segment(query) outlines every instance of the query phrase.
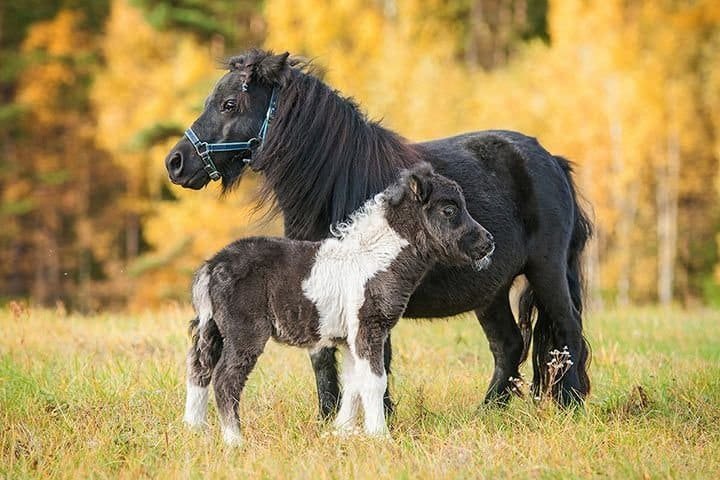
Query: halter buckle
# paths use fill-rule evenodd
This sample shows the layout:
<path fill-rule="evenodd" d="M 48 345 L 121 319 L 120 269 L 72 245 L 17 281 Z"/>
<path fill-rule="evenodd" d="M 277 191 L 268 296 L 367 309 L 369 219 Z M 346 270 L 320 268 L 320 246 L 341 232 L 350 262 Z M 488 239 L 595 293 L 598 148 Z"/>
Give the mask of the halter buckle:
<path fill-rule="evenodd" d="M 221 177 L 220 173 L 217 170 L 214 165 L 208 163 L 206 164 L 205 164 L 203 168 L 208 174 L 211 180 L 216 181 L 220 179 Z"/>
<path fill-rule="evenodd" d="M 202 157 L 209 157 L 210 153 L 209 143 L 202 141 L 195 144 L 195 148 L 198 154 Z"/>

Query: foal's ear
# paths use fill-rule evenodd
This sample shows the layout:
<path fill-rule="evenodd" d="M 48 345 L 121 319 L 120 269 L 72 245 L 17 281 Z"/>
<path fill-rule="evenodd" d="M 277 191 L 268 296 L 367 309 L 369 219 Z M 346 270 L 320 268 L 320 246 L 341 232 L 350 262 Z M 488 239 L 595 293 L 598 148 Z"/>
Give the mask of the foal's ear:
<path fill-rule="evenodd" d="M 433 170 L 427 163 L 411 170 L 409 170 L 406 179 L 408 189 L 417 202 L 426 203 L 431 195 L 433 188 L 431 178 L 433 174 Z"/>
<path fill-rule="evenodd" d="M 279 84 L 282 77 L 288 66 L 289 51 L 281 54 L 275 55 L 270 54 L 263 58 L 256 66 L 255 74 L 256 74 L 258 78 L 272 85 Z"/>

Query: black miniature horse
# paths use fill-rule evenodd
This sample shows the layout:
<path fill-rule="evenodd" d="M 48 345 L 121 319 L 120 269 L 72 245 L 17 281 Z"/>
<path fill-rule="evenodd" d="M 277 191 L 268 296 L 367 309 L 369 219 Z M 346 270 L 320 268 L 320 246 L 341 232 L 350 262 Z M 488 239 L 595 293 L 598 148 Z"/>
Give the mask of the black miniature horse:
<path fill-rule="evenodd" d="M 293 239 L 319 240 L 328 236 L 330 225 L 340 222 L 367 200 L 394 182 L 400 170 L 421 161 L 428 161 L 437 172 L 456 181 L 462 188 L 470 214 L 494 235 L 497 246 L 492 263 L 482 275 L 469 267 L 438 265 L 427 275 L 410 300 L 406 313 L 408 317 L 445 317 L 474 309 L 486 335 L 496 364 L 485 402 L 506 403 L 513 386 L 509 377 L 519 377 L 518 369 L 527 353 L 531 335 L 523 335 L 511 311 L 508 293 L 515 278 L 524 273 L 529 283 L 522 296 L 520 322 L 528 333 L 531 317 L 536 317 L 533 333 L 533 389 L 536 394 L 548 388 L 561 405 L 581 402 L 591 389 L 586 369 L 589 351 L 583 336 L 582 318 L 583 286 L 580 256 L 591 233 L 591 224 L 578 203 L 568 160 L 548 153 L 535 139 L 512 131 L 483 131 L 422 143 L 411 143 L 367 118 L 351 99 L 345 98 L 317 77 L 309 64 L 282 54 L 253 50 L 227 60 L 227 71 L 206 100 L 205 109 L 165 159 L 171 182 L 195 190 L 220 177 L 225 191 L 237 184 L 246 165 L 265 174 L 261 200 L 270 202 L 283 214 L 286 236 Z M 311 356 L 316 376 L 321 415 L 330 416 L 340 399 L 334 348 L 324 349 Z M 567 346 L 573 365 L 557 383 L 548 381 L 549 351 Z M 386 369 L 390 368 L 390 340 L 385 349 Z M 388 393 L 385 408 L 393 408 Z"/>
<path fill-rule="evenodd" d="M 335 422 L 337 434 L 353 433 L 360 404 L 364 412 L 364 430 L 367 435 L 384 435 L 388 433 L 383 404 L 387 383 L 383 352 L 385 340 L 405 309 L 410 297 L 425 274 L 439 261 L 449 265 L 472 265 L 479 271 L 489 264 L 494 247 L 491 235 L 469 215 L 460 188 L 455 182 L 434 173 L 425 162 L 404 172 L 398 182 L 368 201 L 344 223 L 334 228 L 335 236 L 318 242 L 262 237 L 241 239 L 224 248 L 200 268 L 193 283 L 193 303 L 197 316 L 188 358 L 188 376 L 185 421 L 192 427 L 203 427 L 207 411 L 208 386 L 212 378 L 225 442 L 236 445 L 241 440 L 238 405 L 243 386 L 269 338 L 312 351 L 330 346 L 343 348 L 342 403 Z"/>

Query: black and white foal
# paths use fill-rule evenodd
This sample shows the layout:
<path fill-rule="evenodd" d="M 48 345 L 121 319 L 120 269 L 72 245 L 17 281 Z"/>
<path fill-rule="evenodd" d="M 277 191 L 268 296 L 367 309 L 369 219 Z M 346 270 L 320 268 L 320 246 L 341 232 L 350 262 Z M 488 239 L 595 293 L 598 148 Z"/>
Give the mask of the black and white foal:
<path fill-rule="evenodd" d="M 192 293 L 197 319 L 192 323 L 193 341 L 188 356 L 187 400 L 184 421 L 192 427 L 204 426 L 206 419 L 209 383 L 212 377 L 225 443 L 235 444 L 240 441 L 238 406 L 241 391 L 268 339 L 312 350 L 337 345 L 343 349 L 342 400 L 335 426 L 339 433 L 354 431 L 359 404 L 364 408 L 364 431 L 371 436 L 387 434 L 383 403 L 387 380 L 383 362 L 383 346 L 388 333 L 403 313 L 411 295 L 425 274 L 439 261 L 449 265 L 474 264 L 479 270 L 488 263 L 494 247 L 491 235 L 469 215 L 460 188 L 455 182 L 434 173 L 427 163 L 403 172 L 399 181 L 370 200 L 345 223 L 335 226 L 332 237 L 320 242 L 299 241 L 279 238 L 246 238 L 232 243 L 202 265 L 194 278 Z"/>

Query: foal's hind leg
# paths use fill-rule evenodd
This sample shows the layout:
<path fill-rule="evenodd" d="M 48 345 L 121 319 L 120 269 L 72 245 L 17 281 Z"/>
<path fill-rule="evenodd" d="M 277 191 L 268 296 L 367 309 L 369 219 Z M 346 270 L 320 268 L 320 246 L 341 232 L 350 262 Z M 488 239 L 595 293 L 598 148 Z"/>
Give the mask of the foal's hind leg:
<path fill-rule="evenodd" d="M 240 345 L 226 345 L 215 369 L 214 382 L 215 397 L 219 412 L 224 442 L 229 445 L 238 445 L 241 441 L 240 425 L 238 413 L 239 399 L 247 379 L 263 349 L 238 348 Z"/>
<path fill-rule="evenodd" d="M 192 338 L 192 343 L 187 356 L 187 392 L 184 422 L 193 429 L 203 427 L 206 423 L 208 396 L 208 388 L 213 372 L 221 353 L 223 342 L 215 322 L 211 319 L 203 325 L 199 325 L 199 321 L 196 317 L 190 324 L 190 331 Z"/>
<path fill-rule="evenodd" d="M 484 310 L 478 309 L 476 313 L 489 342 L 490 348 L 494 358 L 494 372 L 484 402 L 505 405 L 509 400 L 514 386 L 509 377 L 519 378 L 519 364 L 523 349 L 523 340 L 519 329 L 511 310 L 508 296 L 509 288 L 503 288 L 496 296 L 491 305 Z"/>
<path fill-rule="evenodd" d="M 578 366 L 583 363 L 587 354 L 585 347 L 579 315 L 572 302 L 565 265 L 558 267 L 545 261 L 542 265 L 529 267 L 526 274 L 533 289 L 538 305 L 539 314 L 534 333 L 534 353 L 535 361 L 543 378 L 534 379 L 534 384 L 539 390 L 550 388 L 559 404 L 566 406 L 581 402 L 587 394 L 587 389 L 580 380 Z M 551 350 L 562 351 L 566 346 L 572 363 L 559 366 L 559 378 L 547 378 L 549 370 L 546 363 L 553 360 L 550 355 Z"/>

